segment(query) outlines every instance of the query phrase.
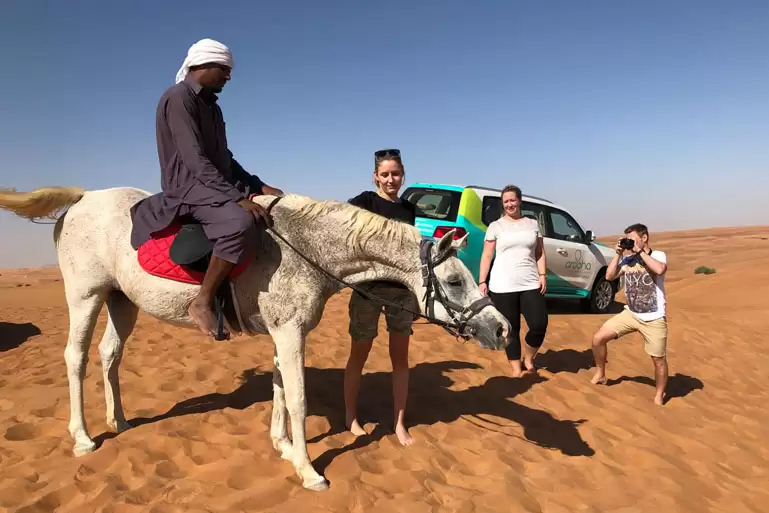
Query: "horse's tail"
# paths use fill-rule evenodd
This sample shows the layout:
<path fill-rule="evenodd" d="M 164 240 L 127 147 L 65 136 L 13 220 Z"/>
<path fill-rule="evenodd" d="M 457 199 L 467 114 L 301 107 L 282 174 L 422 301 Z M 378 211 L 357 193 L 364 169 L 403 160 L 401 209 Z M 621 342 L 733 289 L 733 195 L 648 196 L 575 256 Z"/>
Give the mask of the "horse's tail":
<path fill-rule="evenodd" d="M 14 189 L 0 189 L 0 209 L 8 210 L 21 217 L 31 220 L 44 218 L 56 219 L 70 207 L 79 201 L 85 195 L 85 190 L 77 187 L 45 187 L 28 192 L 18 192 Z"/>

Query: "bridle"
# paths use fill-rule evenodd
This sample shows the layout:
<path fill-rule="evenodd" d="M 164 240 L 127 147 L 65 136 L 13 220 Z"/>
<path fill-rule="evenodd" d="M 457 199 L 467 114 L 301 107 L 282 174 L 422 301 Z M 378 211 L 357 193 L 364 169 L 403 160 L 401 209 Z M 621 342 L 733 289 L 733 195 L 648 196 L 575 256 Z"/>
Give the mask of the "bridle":
<path fill-rule="evenodd" d="M 436 276 L 434 269 L 443 262 L 452 254 L 451 250 L 444 251 L 433 258 L 434 240 L 424 239 L 420 242 L 420 257 L 423 285 L 426 291 L 424 298 L 426 315 L 406 308 L 399 304 L 389 301 L 333 275 L 314 262 L 295 247 L 278 232 L 274 228 L 271 224 L 266 223 L 268 229 L 308 263 L 313 268 L 326 276 L 372 301 L 398 309 L 424 319 L 430 323 L 440 326 L 453 336 L 467 340 L 471 339 L 474 335 L 474 331 L 467 323 L 487 306 L 493 306 L 491 299 L 486 295 L 465 307 L 449 300 Z M 435 306 L 436 302 L 442 305 L 452 321 L 448 322 L 437 319 L 434 315 Z M 268 216 L 274 206 L 283 196 L 278 196 L 267 207 Z"/>
<path fill-rule="evenodd" d="M 440 325 L 451 334 L 466 340 L 473 337 L 474 331 L 470 328 L 470 335 L 465 334 L 468 322 L 487 306 L 494 306 L 489 296 L 483 296 L 465 307 L 459 305 L 448 298 L 441 284 L 435 275 L 434 268 L 439 265 L 451 255 L 451 251 L 447 250 L 437 255 L 435 259 L 432 258 L 432 249 L 435 241 L 428 239 L 422 239 L 420 246 L 420 256 L 423 284 L 426 290 L 424 299 L 426 316 L 421 316 L 429 321 Z M 434 318 L 434 313 L 436 301 L 442 305 L 453 322 L 447 323 Z"/>

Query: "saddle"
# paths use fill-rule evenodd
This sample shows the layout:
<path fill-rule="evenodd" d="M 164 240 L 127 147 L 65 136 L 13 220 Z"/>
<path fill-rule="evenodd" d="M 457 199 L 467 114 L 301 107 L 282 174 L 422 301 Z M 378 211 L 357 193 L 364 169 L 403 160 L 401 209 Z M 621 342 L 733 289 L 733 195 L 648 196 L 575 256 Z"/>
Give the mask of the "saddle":
<path fill-rule="evenodd" d="M 208 268 L 213 250 L 214 244 L 205 234 L 202 225 L 190 218 L 179 218 L 164 230 L 156 233 L 138 249 L 138 259 L 141 267 L 150 274 L 175 281 L 200 285 Z M 217 317 L 217 327 L 216 340 L 223 340 L 223 329 L 225 320 L 233 330 L 243 332 L 231 280 L 243 272 L 252 259 L 244 258 L 242 262 L 235 266 L 228 276 L 223 280 L 216 293 L 213 307 Z"/>

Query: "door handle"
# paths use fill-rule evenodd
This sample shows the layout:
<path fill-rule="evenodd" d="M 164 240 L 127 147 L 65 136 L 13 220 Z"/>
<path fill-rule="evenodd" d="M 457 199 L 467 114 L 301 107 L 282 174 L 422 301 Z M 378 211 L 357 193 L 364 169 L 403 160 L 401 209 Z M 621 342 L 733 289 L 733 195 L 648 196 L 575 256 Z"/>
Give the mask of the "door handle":
<path fill-rule="evenodd" d="M 557 253 L 563 256 L 568 256 L 568 252 L 565 249 L 561 248 L 557 248 Z"/>

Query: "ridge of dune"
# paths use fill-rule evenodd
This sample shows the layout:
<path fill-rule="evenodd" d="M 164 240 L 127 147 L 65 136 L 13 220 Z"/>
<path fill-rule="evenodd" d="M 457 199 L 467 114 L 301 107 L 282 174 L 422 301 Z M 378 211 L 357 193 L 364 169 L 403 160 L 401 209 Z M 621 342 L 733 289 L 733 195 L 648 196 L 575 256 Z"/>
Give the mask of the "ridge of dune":
<path fill-rule="evenodd" d="M 331 482 L 331 490 L 321 494 L 304 491 L 291 466 L 274 452 L 269 436 L 272 392 L 270 337 L 242 338 L 217 344 L 192 330 L 174 328 L 142 314 L 127 345 L 120 373 L 124 406 L 134 428 L 116 436 L 107 430 L 104 415 L 104 391 L 97 347 L 105 325 L 102 311 L 90 351 L 84 388 L 86 421 L 101 446 L 92 454 L 74 459 L 67 429 L 70 402 L 63 354 L 69 322 L 58 268 L 0 270 L 0 512 L 222 512 L 226 511 L 473 512 L 760 512 L 769 501 L 769 449 L 766 445 L 769 359 L 766 350 L 769 302 L 769 227 L 739 227 L 652 234 L 651 245 L 668 253 L 669 403 L 655 408 L 652 367 L 637 334 L 609 344 L 608 386 L 593 387 L 590 338 L 607 316 L 584 314 L 569 302 L 551 301 L 548 334 L 538 363 L 539 375 L 508 379 L 504 354 L 457 342 L 436 326 L 416 324 L 410 356 L 412 372 L 406 421 L 417 443 L 402 449 L 390 430 L 392 404 L 389 360 L 384 321 L 363 375 L 359 411 L 371 435 L 357 440 L 343 430 L 342 373 L 349 349 L 347 291 L 329 300 L 321 324 L 309 336 L 307 351 L 308 448 L 314 464 Z M 700 264 L 717 269 L 714 275 L 693 274 Z M 609 245 L 616 237 L 601 237 Z"/>

